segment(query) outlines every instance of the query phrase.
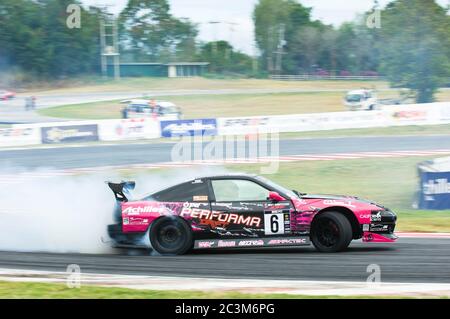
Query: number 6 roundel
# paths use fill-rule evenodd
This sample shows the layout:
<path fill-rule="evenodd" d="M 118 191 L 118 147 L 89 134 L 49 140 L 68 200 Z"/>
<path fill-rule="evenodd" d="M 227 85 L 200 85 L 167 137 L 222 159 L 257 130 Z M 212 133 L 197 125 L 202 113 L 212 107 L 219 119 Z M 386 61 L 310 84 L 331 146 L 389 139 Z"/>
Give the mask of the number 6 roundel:
<path fill-rule="evenodd" d="M 264 217 L 264 224 L 265 234 L 268 235 L 273 235 L 284 234 L 284 214 L 280 213 L 273 214 L 271 213 L 266 213 Z"/>

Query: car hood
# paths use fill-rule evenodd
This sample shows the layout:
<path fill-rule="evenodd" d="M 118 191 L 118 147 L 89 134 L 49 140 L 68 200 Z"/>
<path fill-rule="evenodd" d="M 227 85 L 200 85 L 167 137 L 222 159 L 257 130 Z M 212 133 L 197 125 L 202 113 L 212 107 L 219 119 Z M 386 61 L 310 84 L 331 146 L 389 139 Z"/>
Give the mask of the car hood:
<path fill-rule="evenodd" d="M 389 209 L 379 204 L 372 201 L 359 198 L 360 197 L 345 195 L 338 195 L 318 194 L 308 194 L 301 196 L 301 199 L 306 200 L 310 203 L 317 201 L 327 201 L 346 202 L 350 202 L 359 204 L 368 208 L 373 208 L 380 209 L 389 210 Z"/>

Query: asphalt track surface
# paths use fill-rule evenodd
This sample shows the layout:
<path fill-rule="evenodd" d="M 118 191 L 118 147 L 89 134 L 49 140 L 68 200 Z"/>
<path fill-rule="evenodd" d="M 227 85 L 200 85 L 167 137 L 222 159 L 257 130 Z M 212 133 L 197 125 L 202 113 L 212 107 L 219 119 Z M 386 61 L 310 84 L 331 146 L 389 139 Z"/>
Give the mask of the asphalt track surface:
<path fill-rule="evenodd" d="M 368 276 L 367 267 L 372 264 L 380 265 L 381 272 L 381 281 L 386 282 L 417 283 L 450 283 L 450 239 L 400 238 L 398 242 L 391 244 L 365 244 L 358 241 L 352 243 L 346 252 L 331 254 L 318 253 L 311 247 L 295 248 L 222 250 L 196 251 L 184 256 L 151 256 L 142 251 L 140 255 L 129 256 L 124 253 L 115 255 L 97 255 L 0 252 L 0 267 L 17 269 L 64 272 L 69 264 L 78 264 L 84 273 L 160 276 L 210 277 L 215 278 L 270 279 L 299 280 L 348 281 L 365 282 Z"/>
<path fill-rule="evenodd" d="M 393 244 L 365 244 L 355 241 L 346 252 L 335 254 L 325 254 L 316 252 L 313 247 L 267 249 L 248 249 L 221 251 L 197 251 L 185 256 L 148 256 L 141 250 L 139 255 L 127 255 L 123 250 L 120 254 L 98 255 L 37 253 L 23 252 L 0 252 L 0 268 L 7 268 L 56 271 L 65 271 L 68 264 L 78 264 L 85 273 L 204 277 L 341 281 L 364 281 L 368 278 L 367 267 L 371 264 L 380 265 L 382 282 L 441 283 L 450 283 L 450 239 L 400 238 L 398 242 Z M 58 169 L 161 162 L 170 161 L 170 152 L 174 143 L 150 143 L 146 144 L 123 144 L 117 145 L 69 147 L 41 149 L 7 150 L 0 151 L 0 166 L 10 165 L 34 168 L 44 165 Z M 450 136 L 405 136 L 401 137 L 382 137 L 295 139 L 280 141 L 280 155 L 310 154 L 375 151 L 414 150 L 424 150 L 448 148 L 450 144 Z"/>
<path fill-rule="evenodd" d="M 0 167 L 16 167 L 33 169 L 43 167 L 58 169 L 68 169 L 122 165 L 159 163 L 172 161 L 171 153 L 174 143 L 154 143 L 148 142 L 139 144 L 135 143 L 126 144 L 47 148 L 35 148 L 16 150 L 0 150 Z M 368 137 L 321 138 L 309 139 L 290 139 L 280 140 L 279 147 L 279 155 L 283 156 L 290 155 L 321 154 L 356 152 L 364 152 L 413 151 L 441 149 L 450 147 L 450 135 L 436 135 L 434 136 L 402 136 Z M 245 144 L 239 146 L 245 148 Z"/>

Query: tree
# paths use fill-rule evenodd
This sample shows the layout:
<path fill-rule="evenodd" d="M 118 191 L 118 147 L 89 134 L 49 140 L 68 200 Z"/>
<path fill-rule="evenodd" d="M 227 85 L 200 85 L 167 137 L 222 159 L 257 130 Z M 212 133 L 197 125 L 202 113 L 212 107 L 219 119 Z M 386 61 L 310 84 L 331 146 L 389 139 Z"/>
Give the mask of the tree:
<path fill-rule="evenodd" d="M 387 76 L 394 86 L 412 89 L 416 92 L 416 99 L 419 104 L 433 101 L 434 94 L 439 87 L 447 81 L 450 74 L 450 39 L 449 35 L 450 25 L 450 16 L 446 15 L 446 9 L 442 8 L 433 0 L 396 0 L 388 5 L 381 13 L 382 22 L 380 47 L 381 57 L 381 69 Z"/>
<path fill-rule="evenodd" d="M 151 60 L 161 62 L 167 62 L 173 60 L 177 60 L 177 56 L 190 57 L 195 55 L 195 38 L 198 32 L 196 26 L 187 20 L 178 19 L 172 16 L 170 12 L 170 6 L 167 0 L 129 0 L 125 9 L 121 12 L 119 21 L 121 29 L 122 50 L 134 61 L 146 61 Z"/>
<path fill-rule="evenodd" d="M 210 62 L 210 66 L 209 68 L 212 73 L 226 73 L 249 74 L 252 70 L 252 64 L 253 62 L 251 57 L 243 53 L 234 50 L 231 44 L 226 41 L 218 41 L 216 42 L 209 42 L 201 46 L 199 58 L 201 60 Z"/>
<path fill-rule="evenodd" d="M 282 46 L 285 54 L 283 57 L 283 70 L 287 72 L 296 72 L 302 61 L 299 61 L 299 48 L 298 44 L 299 32 L 303 27 L 313 26 L 317 25 L 310 20 L 311 8 L 306 8 L 299 3 L 293 0 L 260 0 L 255 7 L 253 14 L 253 18 L 255 26 L 255 40 L 261 52 L 262 65 L 265 65 L 269 73 L 275 69 L 275 51 L 276 53 Z M 284 38 L 285 43 L 282 43 Z"/>
<path fill-rule="evenodd" d="M 49 76 L 56 77 L 91 72 L 97 67 L 99 54 L 98 23 L 98 11 L 86 10 L 82 8 L 79 2 L 70 0 L 42 0 L 38 1 L 26 0 L 3 0 L 0 4 L 0 58 L 4 64 L 21 68 L 23 71 L 41 76 Z M 67 16 L 66 8 L 69 4 L 79 4 L 81 9 L 81 28 L 68 29 L 66 22 Z"/>

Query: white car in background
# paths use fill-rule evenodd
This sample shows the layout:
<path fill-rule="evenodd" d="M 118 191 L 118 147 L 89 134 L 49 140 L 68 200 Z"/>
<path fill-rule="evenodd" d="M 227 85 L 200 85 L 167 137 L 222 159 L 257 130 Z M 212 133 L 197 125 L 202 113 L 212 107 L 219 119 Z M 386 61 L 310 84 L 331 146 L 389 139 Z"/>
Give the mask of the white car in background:
<path fill-rule="evenodd" d="M 131 100 L 125 100 L 120 103 L 128 104 L 122 109 L 122 118 L 128 119 L 129 118 L 146 118 L 150 117 L 157 118 L 165 120 L 180 120 L 182 117 L 182 113 L 179 107 L 177 107 L 174 103 L 165 101 L 150 100 L 144 99 L 135 99 Z"/>
<path fill-rule="evenodd" d="M 375 94 L 372 90 L 360 89 L 362 90 L 354 90 L 350 91 L 346 94 L 344 103 L 347 108 L 351 111 L 366 110 L 374 110 L 378 109 L 378 100 Z"/>

